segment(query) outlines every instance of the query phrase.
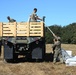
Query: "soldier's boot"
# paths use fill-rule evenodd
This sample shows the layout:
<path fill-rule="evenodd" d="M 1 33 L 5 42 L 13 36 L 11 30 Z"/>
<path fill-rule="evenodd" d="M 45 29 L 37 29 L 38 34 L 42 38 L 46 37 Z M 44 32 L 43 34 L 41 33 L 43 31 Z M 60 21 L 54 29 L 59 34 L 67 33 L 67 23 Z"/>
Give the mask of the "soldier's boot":
<path fill-rule="evenodd" d="M 56 61 L 56 58 L 54 58 L 53 62 L 55 65 Z"/>

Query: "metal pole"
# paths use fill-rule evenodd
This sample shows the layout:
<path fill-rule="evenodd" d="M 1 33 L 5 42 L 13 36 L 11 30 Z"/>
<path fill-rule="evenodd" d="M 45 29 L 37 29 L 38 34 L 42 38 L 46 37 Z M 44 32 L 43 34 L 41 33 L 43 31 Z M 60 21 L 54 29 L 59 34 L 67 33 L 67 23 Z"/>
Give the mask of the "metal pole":
<path fill-rule="evenodd" d="M 52 30 L 48 27 L 47 27 L 49 31 L 53 34 L 54 34 Z"/>

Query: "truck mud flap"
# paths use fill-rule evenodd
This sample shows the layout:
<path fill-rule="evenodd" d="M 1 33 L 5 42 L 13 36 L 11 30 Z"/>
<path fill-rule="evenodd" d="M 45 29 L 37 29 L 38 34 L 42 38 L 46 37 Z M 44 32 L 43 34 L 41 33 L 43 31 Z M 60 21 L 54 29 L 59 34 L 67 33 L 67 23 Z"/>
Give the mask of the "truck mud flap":
<path fill-rule="evenodd" d="M 6 43 L 4 46 L 4 59 L 13 59 L 13 47 L 9 47 Z"/>
<path fill-rule="evenodd" d="M 38 47 L 34 49 L 33 48 L 32 55 L 32 59 L 42 59 L 42 48 Z"/>
<path fill-rule="evenodd" d="M 42 41 L 38 40 L 30 44 L 30 49 L 32 52 L 31 51 L 32 59 L 40 59 L 44 60 L 45 54 L 45 43 L 42 39 Z"/>

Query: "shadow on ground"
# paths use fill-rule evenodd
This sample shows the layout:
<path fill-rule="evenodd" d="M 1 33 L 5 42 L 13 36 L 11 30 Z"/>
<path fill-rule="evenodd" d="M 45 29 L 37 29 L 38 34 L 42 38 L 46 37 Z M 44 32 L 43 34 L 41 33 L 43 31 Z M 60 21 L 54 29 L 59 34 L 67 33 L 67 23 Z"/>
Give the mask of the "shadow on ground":
<path fill-rule="evenodd" d="M 43 60 L 39 59 L 35 60 L 37 59 L 26 59 L 26 57 L 22 57 L 15 60 L 7 60 L 3 62 L 14 63 L 20 63 L 23 62 L 21 63 L 26 62 L 33 62 L 33 63 L 37 62 L 35 63 L 39 62 L 37 63 L 44 62 L 52 62 L 53 60 L 53 54 L 51 53 L 47 53 L 46 52 L 45 57 Z"/>
<path fill-rule="evenodd" d="M 51 63 L 53 60 L 53 53 L 46 53 L 45 56 L 45 60 L 43 61 L 48 62 L 50 61 Z"/>

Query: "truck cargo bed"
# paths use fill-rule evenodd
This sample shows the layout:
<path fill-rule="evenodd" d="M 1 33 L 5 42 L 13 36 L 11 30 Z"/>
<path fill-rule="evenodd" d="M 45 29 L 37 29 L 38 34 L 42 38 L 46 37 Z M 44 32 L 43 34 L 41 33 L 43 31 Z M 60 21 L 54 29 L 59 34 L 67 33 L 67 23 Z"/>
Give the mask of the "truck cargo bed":
<path fill-rule="evenodd" d="M 44 26 L 43 22 L 25 22 L 15 23 L 17 22 L 11 23 L 2 23 L 1 21 L 0 26 L 0 37 L 8 36 L 12 36 L 16 37 L 17 36 L 37 36 L 44 37 Z"/>

